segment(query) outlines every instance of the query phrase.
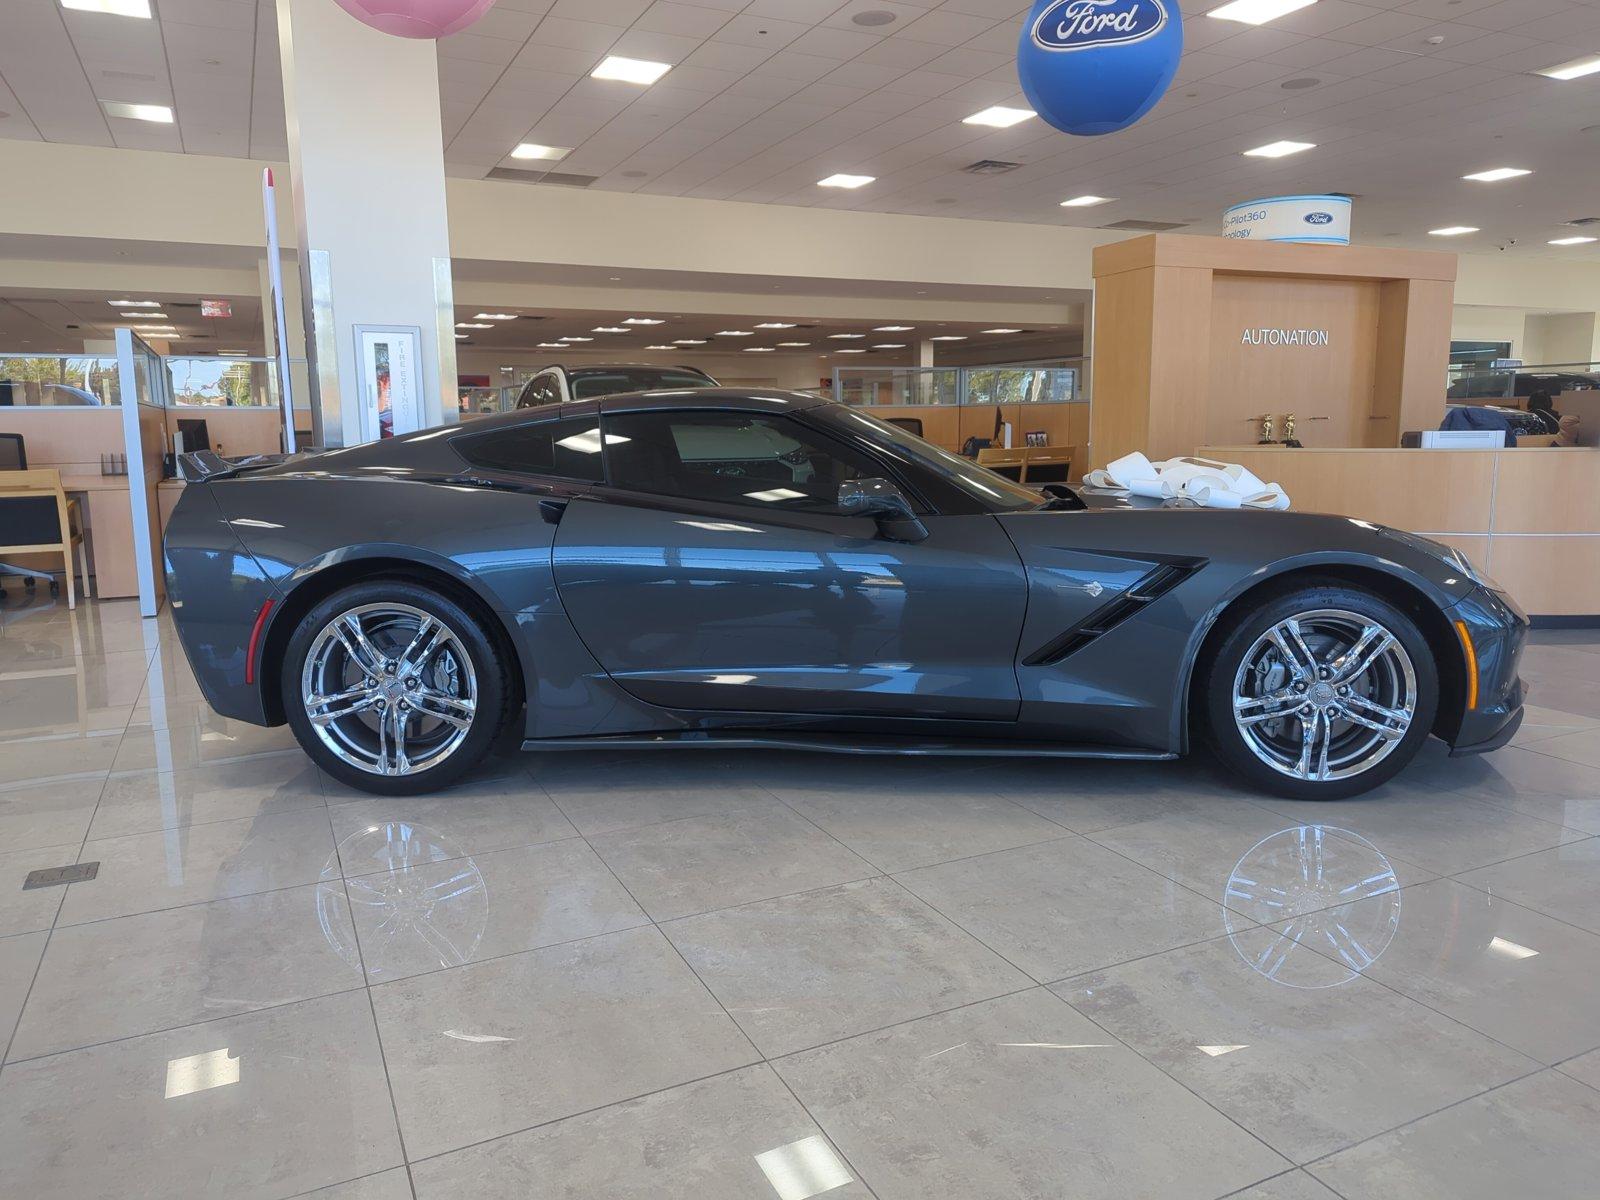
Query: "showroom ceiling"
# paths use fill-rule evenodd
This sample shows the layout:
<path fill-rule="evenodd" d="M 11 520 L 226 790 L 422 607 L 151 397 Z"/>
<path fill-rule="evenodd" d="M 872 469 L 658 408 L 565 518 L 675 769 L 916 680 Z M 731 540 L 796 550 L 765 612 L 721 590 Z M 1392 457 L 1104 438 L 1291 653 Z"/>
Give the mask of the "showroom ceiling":
<path fill-rule="evenodd" d="M 161 292 L 109 293 L 29 288 L 27 293 L 0 297 L 0 346 L 9 352 L 53 353 L 81 350 L 84 340 L 112 340 L 118 327 L 146 327 L 141 335 L 150 340 L 171 342 L 177 352 L 205 354 L 236 350 L 259 355 L 264 335 L 259 296 L 223 296 L 231 305 L 230 318 L 202 318 L 199 296 Z M 110 299 L 140 301 L 135 306 L 109 304 Z"/>
<path fill-rule="evenodd" d="M 501 0 L 478 25 L 439 44 L 447 166 L 454 176 L 551 167 L 597 188 L 761 202 L 1097 227 L 1123 220 L 1158 220 L 1215 233 L 1223 207 L 1254 195 L 1331 189 L 1357 194 L 1356 237 L 1482 250 L 1515 242 L 1512 253 L 1590 254 L 1600 243 L 1551 250 L 1566 221 L 1600 213 L 1600 74 L 1563 83 L 1532 73 L 1600 50 L 1600 4 L 1569 0 L 1323 0 L 1258 28 L 1205 17 L 1215 0 L 1186 5 L 1186 54 L 1173 90 L 1141 125 L 1107 138 L 1071 138 L 1030 119 L 1007 130 L 965 125 L 962 119 L 990 105 L 1023 105 L 1012 61 L 1024 5 L 1011 0 Z M 5 0 L 0 18 L 0 136 L 280 160 L 287 155 L 272 0 L 151 0 L 154 21 L 62 10 L 59 0 Z M 589 72 L 609 53 L 669 63 L 673 69 L 651 87 L 590 79 Z M 99 100 L 172 105 L 177 119 L 170 126 L 104 115 Z M 1242 158 L 1243 151 L 1280 138 L 1315 143 L 1315 149 L 1281 160 Z M 571 149 L 558 163 L 517 161 L 507 156 L 522 141 Z M 836 172 L 876 176 L 860 190 L 818 189 L 816 181 Z M 1495 184 L 1465 181 L 1460 176 L 1505 165 L 1535 173 Z M 1021 164 L 1002 175 L 972 175 L 964 169 L 981 159 Z M 1482 232 L 1448 240 L 1428 237 L 1430 228 L 1474 225 Z M 1089 193 L 1114 199 L 1091 208 L 1059 208 L 1060 200 Z"/>

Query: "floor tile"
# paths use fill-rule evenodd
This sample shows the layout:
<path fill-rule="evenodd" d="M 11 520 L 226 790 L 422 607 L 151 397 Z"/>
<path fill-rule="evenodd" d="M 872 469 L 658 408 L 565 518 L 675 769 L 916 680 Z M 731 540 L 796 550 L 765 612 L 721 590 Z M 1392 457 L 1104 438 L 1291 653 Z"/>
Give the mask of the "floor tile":
<path fill-rule="evenodd" d="M 1310 1166 L 1310 1172 L 1348 1200 L 1503 1200 L 1566 1200 L 1593 1195 L 1600 1172 L 1600 1093 L 1558 1073 L 1548 1070 L 1449 1108 Z"/>
<path fill-rule="evenodd" d="M 308 762 L 288 726 L 267 728 L 228 718 L 214 716 L 202 725 L 182 725 L 164 729 L 129 726 L 111 766 L 117 772 L 143 770 L 172 771 L 209 764 L 251 759 L 266 755 L 283 754 L 299 763 Z"/>
<path fill-rule="evenodd" d="M 1596 727 L 1600 722 L 1594 718 L 1527 703 L 1524 707 L 1524 721 L 1510 745 L 1526 745 L 1552 737 Z"/>
<path fill-rule="evenodd" d="M 1360 975 L 1346 977 L 1339 986 L 1289 986 L 1254 969 L 1245 958 L 1270 931 L 1258 930 L 1235 945 L 1225 938 L 1097 972 L 1054 987 L 1061 996 L 1205 1100 L 1293 1160 L 1301 1164 L 1537 1068 L 1536 1063 Z"/>
<path fill-rule="evenodd" d="M 82 841 L 101 793 L 101 783 L 97 778 L 0 791 L 0 845 L 15 851 Z"/>
<path fill-rule="evenodd" d="M 1539 741 L 1536 745 L 1536 752 L 1588 767 L 1600 767 L 1600 727 L 1592 727 Z"/>
<path fill-rule="evenodd" d="M 408 1153 L 414 1160 L 751 1063 L 760 1056 L 658 931 L 640 928 L 375 986 L 372 991 Z"/>
<path fill-rule="evenodd" d="M 8 1187 L 13 1194 L 115 1200 L 131 1196 L 225 1196 L 233 1200 L 272 1200 L 397 1165 L 401 1156 L 369 1003 L 358 991 L 6 1066 L 0 1074 L 0 1144 L 7 1148 Z"/>
<path fill-rule="evenodd" d="M 69 865 L 77 861 L 79 846 L 75 844 L 36 848 L 24 851 L 0 852 L 0 936 L 50 929 L 60 907 L 67 888 L 60 886 L 21 890 L 26 876 L 34 870 Z"/>
<path fill-rule="evenodd" d="M 1453 874 L 1583 838 L 1584 833 L 1461 795 L 1435 796 L 1419 793 L 1391 798 L 1358 797 L 1337 802 L 1270 801 L 1273 809 L 1288 818 L 1304 822 L 1319 822 L 1353 831 L 1379 848 L 1388 857 L 1412 863 L 1434 874 Z"/>
<path fill-rule="evenodd" d="M 694 818 L 592 836 L 591 844 L 650 915 L 660 921 L 859 879 L 878 874 L 869 864 L 784 805 L 771 801 L 720 815 Z"/>
<path fill-rule="evenodd" d="M 1523 748 L 1512 746 L 1480 758 L 1466 768 L 1459 790 L 1466 795 L 1533 817 L 1590 833 L 1600 833 L 1600 770 L 1546 754 L 1533 747 Z"/>
<path fill-rule="evenodd" d="M 1368 976 L 1548 1065 L 1600 1046 L 1600 937 L 1458 882 L 1442 879 L 1403 889 L 1397 933 L 1382 954 L 1363 971 Z M 1360 910 L 1385 903 L 1385 896 L 1351 905 L 1350 927 L 1360 927 Z M 1338 953 L 1334 947 L 1323 942 L 1324 953 Z"/>
<path fill-rule="evenodd" d="M 1595 933 L 1600 933 L 1600 838 L 1592 838 L 1460 875 L 1461 882 L 1490 892 Z"/>
<path fill-rule="evenodd" d="M 768 791 L 738 777 L 720 756 L 685 752 L 639 753 L 596 767 L 588 755 L 528 755 L 534 776 L 585 837 L 690 817 L 707 816 L 771 801 Z"/>
<path fill-rule="evenodd" d="M 348 915 L 320 904 L 316 885 L 307 886 L 62 928 L 55 930 L 9 1053 L 11 1061 L 233 1015 L 363 986 L 360 969 L 342 960 L 330 938 L 349 940 Z"/>
<path fill-rule="evenodd" d="M 1073 837 L 1038 845 L 988 854 L 906 872 L 895 877 L 908 889 L 1042 983 L 1222 934 L 1224 929 L 1218 904 L 1093 842 Z"/>
<path fill-rule="evenodd" d="M 647 924 L 649 920 L 587 843 L 574 839 L 403 867 L 325 887 L 326 899 L 337 909 L 353 908 L 360 941 L 360 954 L 370 980 L 378 982 Z"/>
<path fill-rule="evenodd" d="M 101 863 L 96 880 L 70 886 L 59 920 L 64 925 L 255 893 L 317 881 L 334 849 L 326 811 L 321 808 L 243 820 L 216 822 L 157 832 L 86 842 L 77 861 Z"/>
<path fill-rule="evenodd" d="M 4 1053 L 4 1045 L 11 1038 L 31 986 L 47 940 L 47 931 L 0 938 L 0 1054 Z"/>
<path fill-rule="evenodd" d="M 1278 835 L 1295 836 L 1298 830 L 1320 828 L 1307 822 L 1318 819 L 1308 811 L 1303 819 L 1270 811 L 1255 804 L 1235 799 L 1214 799 L 1202 807 L 1090 834 L 1090 839 L 1222 904 L 1236 868 L 1246 859 L 1256 865 L 1251 877 L 1264 886 L 1290 883 L 1299 879 L 1299 870 L 1293 863 L 1272 859 L 1261 863 L 1263 844 Z M 1390 848 L 1380 840 L 1374 849 L 1402 883 L 1417 882 L 1437 874 L 1390 854 Z M 1229 906 L 1241 910 L 1249 907 L 1236 898 L 1228 899 Z M 1265 869 L 1285 872 L 1281 880 L 1260 873 Z M 1345 824 L 1336 818 L 1328 818 L 1330 828 Z"/>
<path fill-rule="evenodd" d="M 267 764 L 253 760 L 209 764 L 172 772 L 143 771 L 113 774 L 107 779 L 89 833 L 95 840 L 224 820 L 246 819 L 324 806 L 319 771 L 302 756 L 294 755 Z"/>
<path fill-rule="evenodd" d="M 1238 795 L 1238 789 L 1203 760 L 1191 758 L 1178 762 L 1146 762 L 1103 760 L 1005 760 L 986 773 L 986 783 L 999 793 L 1078 833 L 1088 833 L 1175 814 L 1202 806 L 1219 795 Z"/>
<path fill-rule="evenodd" d="M 1041 988 L 926 1018 L 782 1059 L 773 1065 L 881 1200 L 970 1200 L 975 1197 L 1052 1200 L 1067 1196 L 1112 1196 L 1153 1200 L 1216 1197 L 1282 1171 L 1290 1164 Z"/>
<path fill-rule="evenodd" d="M 302 1194 L 295 1200 L 413 1200 L 412 1187 L 406 1170 L 402 1167 L 389 1170 Z"/>
<path fill-rule="evenodd" d="M 823 792 L 812 790 L 800 797 L 776 788 L 777 795 L 880 870 L 895 871 L 1067 836 L 1068 830 L 1010 801 L 978 790 L 959 795 L 897 792 L 864 795 L 846 790 Z"/>
<path fill-rule="evenodd" d="M 746 1200 L 762 1197 L 856 1200 L 870 1195 L 769 1067 L 754 1066 L 685 1085 L 418 1163 L 414 1168 L 418 1200 L 519 1200 L 536 1195 L 546 1200 L 655 1200 L 665 1197 L 692 1197 L 696 1200 Z"/>
<path fill-rule="evenodd" d="M 1559 1070 L 1573 1078 L 1577 1079 L 1600 1091 L 1600 1050 L 1595 1050 L 1560 1064 Z"/>
<path fill-rule="evenodd" d="M 765 1055 L 771 1057 L 1029 986 L 1032 980 L 889 879 L 880 878 L 737 907 L 669 923 L 662 928 L 706 984 Z"/>
<path fill-rule="evenodd" d="M 385 824 L 404 824 L 427 830 L 471 855 L 576 836 L 576 830 L 541 789 L 524 778 L 481 780 L 432 795 L 410 797 L 380 797 L 328 805 L 336 836 L 342 845 L 362 830 Z M 357 855 L 344 863 L 345 874 L 352 876 L 390 868 L 391 863 Z"/>
<path fill-rule="evenodd" d="M 0 744 L 0 792 L 63 780 L 103 780 L 115 756 L 123 732 L 118 730 L 92 732 L 84 735 L 68 735 L 33 738 Z"/>
<path fill-rule="evenodd" d="M 1226 1200 L 1341 1200 L 1336 1194 L 1302 1170 L 1290 1172 L 1230 1195 Z"/>

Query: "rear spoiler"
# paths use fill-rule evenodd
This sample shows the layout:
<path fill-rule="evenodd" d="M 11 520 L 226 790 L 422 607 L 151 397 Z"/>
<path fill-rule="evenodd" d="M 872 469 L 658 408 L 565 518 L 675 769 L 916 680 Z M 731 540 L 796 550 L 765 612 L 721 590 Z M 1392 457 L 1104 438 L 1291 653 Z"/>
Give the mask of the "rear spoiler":
<path fill-rule="evenodd" d="M 204 482 L 232 476 L 244 470 L 269 466 L 279 463 L 293 456 L 282 454 L 259 455 L 225 459 L 209 449 L 180 455 L 178 461 L 179 476 L 187 482 Z"/>

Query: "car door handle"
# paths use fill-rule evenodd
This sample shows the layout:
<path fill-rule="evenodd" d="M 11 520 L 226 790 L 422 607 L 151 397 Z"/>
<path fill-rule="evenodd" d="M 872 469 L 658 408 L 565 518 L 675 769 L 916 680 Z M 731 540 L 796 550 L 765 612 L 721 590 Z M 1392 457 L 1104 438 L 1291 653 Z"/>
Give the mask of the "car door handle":
<path fill-rule="evenodd" d="M 554 526 L 559 524 L 568 504 L 568 500 L 544 499 L 539 502 L 539 508 L 542 519 L 548 524 Z"/>

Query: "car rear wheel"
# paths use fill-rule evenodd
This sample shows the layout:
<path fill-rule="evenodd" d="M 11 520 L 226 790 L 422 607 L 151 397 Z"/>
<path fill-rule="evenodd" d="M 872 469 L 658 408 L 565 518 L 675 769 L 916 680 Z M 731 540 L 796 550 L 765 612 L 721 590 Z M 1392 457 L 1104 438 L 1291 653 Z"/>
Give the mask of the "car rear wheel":
<path fill-rule="evenodd" d="M 1393 777 L 1410 762 L 1431 731 L 1438 703 L 1438 674 L 1427 640 L 1409 617 L 1381 597 L 1356 587 L 1333 584 L 1299 588 L 1231 618 L 1201 683 L 1209 741 L 1223 764 L 1259 788 L 1297 799 L 1339 799 L 1366 792 Z"/>
<path fill-rule="evenodd" d="M 373 581 L 342 589 L 310 609 L 290 637 L 282 675 L 285 715 L 305 751 L 329 774 L 351 786 L 377 794 L 394 795 L 425 793 L 454 781 L 484 757 L 505 722 L 512 686 L 488 632 L 456 602 L 423 586 L 401 581 Z"/>

